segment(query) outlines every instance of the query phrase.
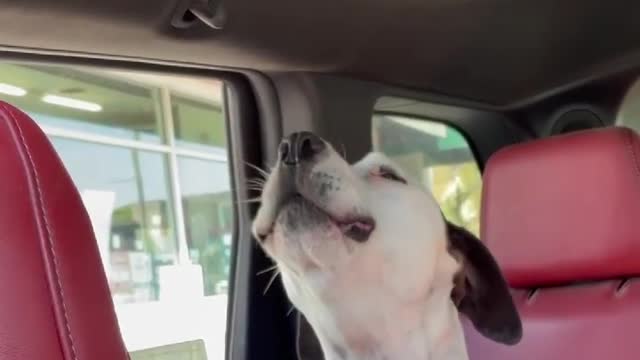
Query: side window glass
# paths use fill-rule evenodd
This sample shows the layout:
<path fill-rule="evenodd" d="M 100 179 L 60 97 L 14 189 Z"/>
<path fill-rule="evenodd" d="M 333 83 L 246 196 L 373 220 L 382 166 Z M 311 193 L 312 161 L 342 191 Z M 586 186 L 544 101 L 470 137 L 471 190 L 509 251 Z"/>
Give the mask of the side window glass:
<path fill-rule="evenodd" d="M 20 108 L 31 116 L 49 137 L 77 186 L 92 222 L 124 340 L 133 360 L 224 359 L 227 308 L 232 244 L 233 209 L 231 201 L 222 82 L 216 79 L 70 66 L 34 65 L 2 63 L 0 67 L 0 99 Z"/>
<path fill-rule="evenodd" d="M 399 164 L 411 176 L 431 191 L 447 219 L 452 222 L 466 228 L 479 236 L 479 221 L 482 184 L 481 173 L 470 146 L 464 136 L 454 128 L 438 122 L 399 116 L 377 114 L 373 116 L 372 132 L 374 150 L 383 152 Z"/>

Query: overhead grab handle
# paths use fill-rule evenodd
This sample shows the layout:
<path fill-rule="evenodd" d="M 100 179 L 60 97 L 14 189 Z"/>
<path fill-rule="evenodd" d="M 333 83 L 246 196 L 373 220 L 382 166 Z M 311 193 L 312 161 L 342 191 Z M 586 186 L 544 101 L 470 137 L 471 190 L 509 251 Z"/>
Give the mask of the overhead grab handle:
<path fill-rule="evenodd" d="M 222 0 L 187 0 L 178 5 L 171 23 L 176 28 L 184 29 L 192 27 L 199 21 L 205 24 L 209 27 L 213 29 L 219 30 L 223 28 L 226 21 L 226 16 Z"/>

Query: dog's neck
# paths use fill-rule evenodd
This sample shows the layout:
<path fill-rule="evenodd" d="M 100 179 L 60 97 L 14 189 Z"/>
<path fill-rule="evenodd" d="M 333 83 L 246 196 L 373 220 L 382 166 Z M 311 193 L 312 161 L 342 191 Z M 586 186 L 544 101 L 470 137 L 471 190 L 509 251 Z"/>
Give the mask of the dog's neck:
<path fill-rule="evenodd" d="M 326 360 L 468 360 L 464 336 L 457 310 L 449 298 L 449 291 L 441 294 L 434 294 L 428 299 L 427 306 L 420 309 L 400 309 L 385 320 L 372 324 L 371 319 L 362 322 L 366 327 L 359 327 L 357 319 L 350 318 L 350 324 L 343 324 L 336 326 L 315 326 Z"/>

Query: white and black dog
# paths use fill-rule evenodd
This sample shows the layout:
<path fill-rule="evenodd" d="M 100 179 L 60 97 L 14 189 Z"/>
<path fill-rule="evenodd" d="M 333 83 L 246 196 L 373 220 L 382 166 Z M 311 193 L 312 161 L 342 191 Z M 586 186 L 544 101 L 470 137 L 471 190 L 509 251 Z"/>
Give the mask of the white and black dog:
<path fill-rule="evenodd" d="M 522 336 L 522 325 L 505 281 L 494 259 L 478 239 L 468 232 L 445 221 L 437 204 L 431 194 L 405 177 L 402 171 L 383 155 L 374 152 L 350 166 L 326 141 L 309 132 L 299 132 L 286 137 L 280 145 L 278 161 L 264 184 L 260 208 L 253 223 L 253 232 L 267 253 L 275 260 L 288 296 L 315 331 L 326 360 L 460 360 L 468 358 L 464 336 L 458 312 L 464 313 L 484 336 L 505 344 L 516 344 Z"/>

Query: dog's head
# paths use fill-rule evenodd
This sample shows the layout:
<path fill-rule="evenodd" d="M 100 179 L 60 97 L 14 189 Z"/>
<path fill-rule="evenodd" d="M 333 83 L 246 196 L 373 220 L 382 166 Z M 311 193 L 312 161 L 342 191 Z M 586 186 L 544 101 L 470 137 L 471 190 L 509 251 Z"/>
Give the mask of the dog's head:
<path fill-rule="evenodd" d="M 293 133 L 281 142 L 278 162 L 268 177 L 263 189 L 261 205 L 253 224 L 253 232 L 265 250 L 277 263 L 286 290 L 292 302 L 314 323 L 345 316 L 375 317 L 381 314 L 391 314 L 405 307 L 420 306 L 436 291 L 446 291 L 461 312 L 467 315 L 482 334 L 496 341 L 509 344 L 515 343 L 520 339 L 522 331 L 520 320 L 505 282 L 495 262 L 485 247 L 470 233 L 445 221 L 436 202 L 429 193 L 406 177 L 396 165 L 380 153 L 372 153 L 351 166 L 324 140 L 311 133 Z"/>

